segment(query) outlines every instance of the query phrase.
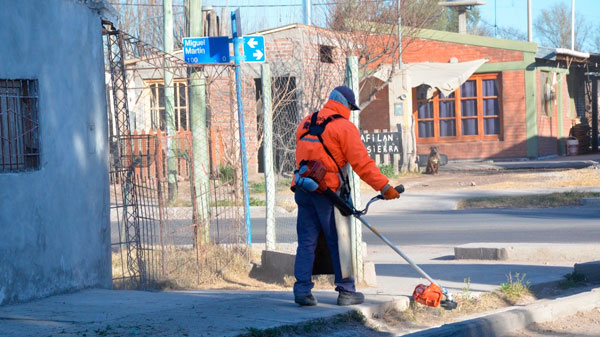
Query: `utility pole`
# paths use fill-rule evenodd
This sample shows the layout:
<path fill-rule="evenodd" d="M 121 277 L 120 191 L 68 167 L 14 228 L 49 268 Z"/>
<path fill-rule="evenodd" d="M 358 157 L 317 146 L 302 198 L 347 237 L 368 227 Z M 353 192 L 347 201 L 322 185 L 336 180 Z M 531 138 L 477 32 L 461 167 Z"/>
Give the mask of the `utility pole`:
<path fill-rule="evenodd" d="M 352 249 L 352 260 L 353 268 L 356 279 L 359 283 L 364 281 L 362 238 L 362 224 L 354 217 L 350 217 L 350 234 Z M 360 106 L 358 59 L 355 55 L 347 58 L 347 82 L 347 86 L 354 92 L 357 106 Z M 348 172 L 351 191 L 351 197 L 356 209 L 361 209 L 360 177 L 352 170 Z M 359 111 L 351 111 L 350 120 L 358 129 L 360 124 Z"/>
<path fill-rule="evenodd" d="M 209 198 L 210 183 L 209 179 L 210 165 L 207 123 L 206 86 L 206 79 L 203 72 L 195 69 L 190 71 L 189 103 L 191 124 L 193 163 L 194 189 L 194 195 L 198 213 L 198 219 L 195 219 L 195 225 L 204 224 L 203 242 L 208 244 L 210 236 L 210 227 L 209 216 L 210 202 Z M 199 37 L 204 36 L 203 25 L 202 0 L 189 0 L 190 4 L 188 21 L 190 29 L 188 33 L 188 37 Z"/>
<path fill-rule="evenodd" d="M 529 42 L 533 42 L 532 35 L 532 13 L 531 0 L 528 0 L 527 6 L 528 18 L 528 40 Z"/>
<path fill-rule="evenodd" d="M 167 140 L 167 156 L 168 190 L 168 200 L 172 201 L 176 198 L 177 192 L 177 154 L 176 143 L 173 139 L 176 135 L 175 117 L 174 110 L 174 95 L 173 74 L 169 71 L 170 67 L 169 61 L 165 60 L 164 63 L 165 70 L 164 70 L 165 120 Z M 173 21 L 172 0 L 163 0 L 163 31 L 164 51 L 170 55 L 173 51 Z"/>
<path fill-rule="evenodd" d="M 497 4 L 497 0 L 494 0 L 494 36 L 496 39 L 497 35 Z"/>
<path fill-rule="evenodd" d="M 303 3 L 304 24 L 309 26 L 312 24 L 311 15 L 311 0 L 304 0 Z"/>
<path fill-rule="evenodd" d="M 261 68 L 263 117 L 263 148 L 266 201 L 266 250 L 275 250 L 276 246 L 276 228 L 274 211 L 275 207 L 275 183 L 273 159 L 273 132 L 272 109 L 272 96 L 271 73 L 270 67 L 268 63 L 264 63 Z"/>
<path fill-rule="evenodd" d="M 592 153 L 598 153 L 598 111 L 598 82 L 600 78 L 596 72 L 591 78 L 592 80 L 592 118 L 591 122 L 592 130 Z"/>
<path fill-rule="evenodd" d="M 571 50 L 575 50 L 575 6 L 575 0 L 572 0 L 571 22 Z"/>

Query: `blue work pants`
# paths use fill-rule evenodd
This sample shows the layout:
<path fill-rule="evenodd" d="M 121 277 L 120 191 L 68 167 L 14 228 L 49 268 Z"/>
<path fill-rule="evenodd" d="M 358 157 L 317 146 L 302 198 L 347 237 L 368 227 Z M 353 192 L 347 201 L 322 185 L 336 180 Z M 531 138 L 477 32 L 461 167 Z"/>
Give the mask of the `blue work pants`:
<path fill-rule="evenodd" d="M 335 278 L 335 285 L 347 291 L 355 292 L 355 281 L 353 277 L 342 279 L 338 247 L 338 240 L 335 222 L 334 211 L 334 205 L 326 196 L 313 192 L 305 192 L 298 188 L 295 193 L 295 200 L 298 206 L 297 229 L 298 244 L 294 270 L 294 275 L 296 279 L 294 286 L 294 295 L 299 296 L 304 296 L 310 294 L 314 284 L 312 281 L 312 273 L 315 256 L 315 251 L 320 231 L 323 230 L 327 245 L 331 255 Z"/>

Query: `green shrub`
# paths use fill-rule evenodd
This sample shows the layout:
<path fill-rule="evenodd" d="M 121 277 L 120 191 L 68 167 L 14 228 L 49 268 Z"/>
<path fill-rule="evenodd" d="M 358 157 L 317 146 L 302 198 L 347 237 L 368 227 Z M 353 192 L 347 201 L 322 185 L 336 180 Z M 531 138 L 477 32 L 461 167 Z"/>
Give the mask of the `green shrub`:
<path fill-rule="evenodd" d="M 219 179 L 220 183 L 225 184 L 233 184 L 235 177 L 235 172 L 234 168 L 228 165 L 224 166 L 220 166 L 219 169 Z"/>
<path fill-rule="evenodd" d="M 522 277 L 519 273 L 515 273 L 514 279 L 510 272 L 507 277 L 507 282 L 501 284 L 500 290 L 502 294 L 506 299 L 511 300 L 515 300 L 523 296 L 530 294 L 529 285 L 530 281 L 524 282 L 526 274 L 522 274 Z"/>
<path fill-rule="evenodd" d="M 262 182 L 251 182 L 250 185 L 250 192 L 253 193 L 264 193 L 265 191 L 265 185 L 264 181 Z"/>
<path fill-rule="evenodd" d="M 587 280 L 585 275 L 580 273 L 573 272 L 565 275 L 564 274 L 565 280 L 560 282 L 559 286 L 564 289 L 581 286 L 585 284 Z"/>
<path fill-rule="evenodd" d="M 266 201 L 258 198 L 250 197 L 249 202 L 250 206 L 266 206 Z"/>
<path fill-rule="evenodd" d="M 388 164 L 384 164 L 386 165 L 379 165 L 378 168 L 380 169 L 381 173 L 388 177 L 389 178 L 393 178 L 397 177 L 397 175 L 393 166 Z"/>

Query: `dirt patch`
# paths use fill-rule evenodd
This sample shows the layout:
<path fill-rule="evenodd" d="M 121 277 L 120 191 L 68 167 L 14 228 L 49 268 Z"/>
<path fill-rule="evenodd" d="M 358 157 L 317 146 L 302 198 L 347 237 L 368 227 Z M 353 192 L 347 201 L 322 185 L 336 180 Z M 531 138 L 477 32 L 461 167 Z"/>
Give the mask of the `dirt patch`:
<path fill-rule="evenodd" d="M 591 187 L 600 186 L 600 170 L 592 168 L 586 168 L 584 169 L 576 169 L 549 171 L 548 170 L 506 171 L 494 171 L 484 172 L 480 171 L 470 172 L 441 172 L 437 175 L 417 174 L 411 174 L 398 177 L 391 180 L 393 184 L 404 184 L 407 188 L 417 188 L 425 191 L 436 190 L 444 190 L 462 188 L 489 190 L 516 189 L 527 189 L 557 187 Z M 369 190 L 368 186 L 364 187 L 365 192 Z"/>
<path fill-rule="evenodd" d="M 522 292 L 520 296 L 515 296 L 509 292 L 504 292 L 505 283 L 496 291 L 475 296 L 466 290 L 456 296 L 455 300 L 458 304 L 457 309 L 449 311 L 440 307 L 434 308 L 425 306 L 411 302 L 409 309 L 402 311 L 391 310 L 373 319 L 373 325 L 378 326 L 383 330 L 396 334 L 402 334 L 414 331 L 426 329 L 446 324 L 491 314 L 505 310 L 511 307 L 517 307 L 529 305 L 540 299 L 547 298 L 556 298 L 568 296 L 584 291 L 589 291 L 589 284 L 582 282 L 577 283 L 577 287 L 565 287 L 565 281 L 544 285 L 539 285 L 529 291 Z M 600 318 L 600 313 L 592 313 L 593 317 Z M 530 336 L 526 334 L 517 336 Z"/>
<path fill-rule="evenodd" d="M 581 337 L 600 336 L 600 306 L 591 310 L 578 312 L 575 314 L 557 319 L 553 321 L 539 324 L 535 323 L 522 330 L 515 331 L 505 336 L 506 337 L 523 337 L 560 336 Z"/>

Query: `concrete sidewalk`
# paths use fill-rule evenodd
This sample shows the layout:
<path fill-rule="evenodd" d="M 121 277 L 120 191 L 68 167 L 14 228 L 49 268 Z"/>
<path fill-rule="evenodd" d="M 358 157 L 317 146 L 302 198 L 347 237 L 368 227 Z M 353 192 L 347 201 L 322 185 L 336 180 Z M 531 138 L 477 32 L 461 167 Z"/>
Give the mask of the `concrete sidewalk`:
<path fill-rule="evenodd" d="M 373 246 L 368 248 L 371 256 L 377 255 L 377 288 L 361 288 L 366 295 L 367 301 L 360 306 L 340 307 L 336 305 L 337 292 L 331 291 L 314 291 L 320 305 L 313 307 L 300 307 L 294 303 L 291 291 L 210 291 L 154 292 L 90 289 L 71 294 L 61 295 L 26 303 L 0 307 L 0 336 L 94 336 L 98 335 L 145 336 L 233 336 L 248 332 L 252 329 L 264 329 L 305 322 L 313 319 L 329 317 L 355 309 L 360 310 L 368 317 L 391 306 L 403 310 L 407 305 L 415 286 L 420 283 L 427 283 L 387 246 Z M 554 264 L 533 264 L 528 262 L 507 261 L 452 260 L 448 258 L 453 252 L 453 247 L 423 246 L 403 247 L 403 251 L 410 256 L 429 274 L 452 292 L 458 293 L 468 285 L 471 292 L 486 292 L 496 289 L 512 273 L 526 274 L 531 284 L 561 281 L 563 275 L 573 271 L 573 264 L 565 261 Z"/>
<path fill-rule="evenodd" d="M 384 244 L 368 246 L 368 255 L 375 263 L 378 287 L 359 289 L 366 293 L 366 302 L 360 306 L 340 307 L 336 305 L 337 293 L 331 290 L 313 292 L 320 302 L 317 307 L 300 307 L 294 303 L 291 291 L 207 291 L 161 292 L 121 291 L 93 289 L 52 297 L 31 302 L 0 307 L 0 336 L 104 336 L 108 335 L 135 336 L 233 336 L 248 332 L 252 329 L 264 329 L 305 322 L 312 319 L 323 318 L 358 309 L 368 316 L 391 307 L 404 309 L 415 286 L 420 283 L 427 283 L 394 252 Z M 468 285 L 470 292 L 486 292 L 496 289 L 510 274 L 521 273 L 533 285 L 562 280 L 564 275 L 573 271 L 573 264 L 581 260 L 569 260 L 533 262 L 526 259 L 488 260 L 454 260 L 454 246 L 408 246 L 401 249 L 443 286 L 454 292 L 459 292 Z M 403 203 L 382 203 L 371 214 L 422 209 L 434 206 L 438 211 L 455 209 L 456 201 L 471 194 L 467 190 L 450 193 L 422 194 L 414 192 L 403 197 Z M 563 157 L 544 161 L 544 168 L 574 168 L 582 162 L 589 166 L 600 161 L 600 155 L 591 155 L 580 160 L 573 157 Z M 563 309 L 557 314 L 566 315 L 577 311 L 577 301 L 557 305 Z M 515 324 L 523 321 L 520 315 L 505 315 L 501 324 Z M 480 163 L 475 165 L 477 170 L 487 170 L 487 164 L 502 167 L 499 163 Z M 517 169 L 524 166 L 522 161 L 500 169 Z M 461 169 L 472 170 L 473 163 L 463 164 Z M 446 328 L 456 335 L 460 335 L 455 328 Z M 535 312 L 523 314 L 530 318 L 535 316 Z M 522 191 L 507 191 L 511 194 L 525 193 Z M 492 326 L 484 321 L 481 326 Z"/>

